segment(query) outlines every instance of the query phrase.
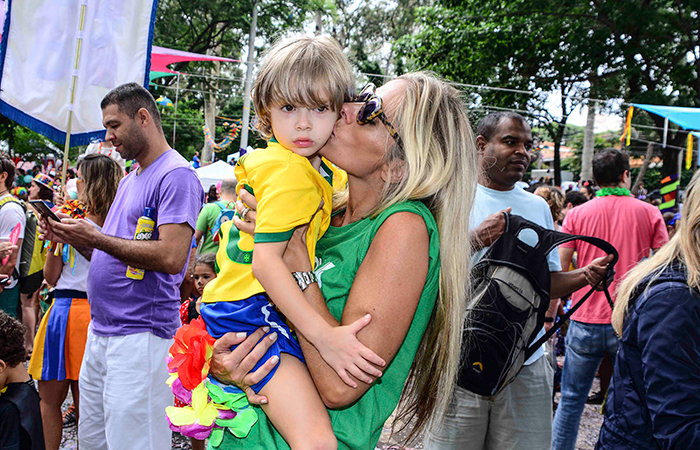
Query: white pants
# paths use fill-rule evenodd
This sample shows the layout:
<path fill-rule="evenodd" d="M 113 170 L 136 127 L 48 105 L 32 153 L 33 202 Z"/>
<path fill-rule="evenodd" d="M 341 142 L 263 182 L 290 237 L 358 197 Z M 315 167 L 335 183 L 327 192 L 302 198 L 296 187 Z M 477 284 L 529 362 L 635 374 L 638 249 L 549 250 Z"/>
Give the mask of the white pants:
<path fill-rule="evenodd" d="M 125 336 L 105 337 L 95 335 L 89 328 L 86 347 L 79 378 L 80 398 L 79 425 L 79 447 L 88 450 L 171 450 L 171 433 L 165 412 L 166 407 L 173 404 L 173 395 L 166 383 L 168 375 L 165 359 L 173 340 L 165 340 L 147 332 Z"/>

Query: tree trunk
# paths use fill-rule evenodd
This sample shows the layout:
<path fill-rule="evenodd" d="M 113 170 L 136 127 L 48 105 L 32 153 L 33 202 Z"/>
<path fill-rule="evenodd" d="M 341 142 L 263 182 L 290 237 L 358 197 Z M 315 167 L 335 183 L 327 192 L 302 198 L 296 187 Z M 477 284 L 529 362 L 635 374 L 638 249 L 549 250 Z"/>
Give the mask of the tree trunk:
<path fill-rule="evenodd" d="M 320 9 L 315 12 L 315 34 L 316 36 L 321 35 L 323 31 L 322 32 L 323 24 L 322 12 Z"/>
<path fill-rule="evenodd" d="M 557 122 L 558 124 L 558 129 L 555 135 L 554 150 L 554 175 L 555 179 L 554 182 L 555 186 L 561 186 L 561 158 L 560 153 L 561 141 L 562 141 L 568 116 L 563 116 L 561 121 Z"/>
<path fill-rule="evenodd" d="M 209 85 L 210 94 L 204 94 L 204 111 L 205 125 L 210 129 L 212 140 L 216 142 L 216 124 L 215 120 L 217 113 L 217 98 L 216 93 L 218 90 L 218 80 L 214 78 Z M 213 149 L 205 139 L 205 142 L 201 152 L 201 163 L 211 163 L 213 160 Z M 210 73 L 214 77 L 220 77 L 220 62 L 216 61 L 212 63 L 215 64 Z M 220 46 L 217 46 L 214 50 L 215 54 L 219 52 Z"/>
<path fill-rule="evenodd" d="M 580 180 L 593 180 L 592 166 L 592 162 L 594 154 L 594 126 L 596 106 L 596 102 L 589 101 L 588 104 L 587 120 L 584 135 L 583 148 L 581 158 L 581 167 Z"/>
<path fill-rule="evenodd" d="M 643 179 L 653 155 L 654 147 L 654 143 L 648 142 L 647 149 L 645 157 L 639 173 L 632 187 L 631 192 L 635 195 Z"/>
<path fill-rule="evenodd" d="M 212 94 L 204 94 L 204 111 L 205 125 L 210 131 L 212 140 L 216 141 L 216 125 L 215 121 L 216 111 L 216 96 Z M 202 155 L 201 160 L 202 164 L 212 162 L 213 153 L 213 149 L 208 141 L 205 140 L 201 153 Z"/>

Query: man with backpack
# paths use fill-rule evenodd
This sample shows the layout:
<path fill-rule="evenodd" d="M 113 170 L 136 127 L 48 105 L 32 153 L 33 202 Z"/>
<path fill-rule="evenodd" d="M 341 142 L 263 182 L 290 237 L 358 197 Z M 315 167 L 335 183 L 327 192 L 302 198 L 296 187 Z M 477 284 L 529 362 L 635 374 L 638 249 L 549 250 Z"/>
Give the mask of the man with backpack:
<path fill-rule="evenodd" d="M 231 220 L 235 211 L 235 203 L 237 199 L 236 190 L 237 181 L 233 178 L 223 180 L 221 186 L 221 193 L 220 200 L 205 205 L 202 209 L 198 217 L 194 236 L 196 243 L 199 243 L 201 238 L 204 238 L 199 254 L 216 253 L 218 249 L 218 241 L 217 236 L 218 230 L 223 222 Z"/>
<path fill-rule="evenodd" d="M 606 150 L 593 159 L 593 172 L 595 180 L 600 188 L 595 198 L 569 212 L 563 222 L 563 232 L 593 236 L 609 241 L 618 250 L 620 258 L 610 292 L 614 295 L 618 283 L 640 260 L 649 256 L 651 250 L 656 251 L 669 240 L 664 220 L 658 208 L 633 197 L 629 189 L 631 184 L 629 156 L 618 150 Z M 566 339 L 566 354 L 561 387 L 562 397 L 554 419 L 552 443 L 553 449 L 575 449 L 580 420 L 594 377 L 606 352 L 614 358 L 617 351 L 618 339 L 611 324 L 612 308 L 602 292 L 595 292 L 572 316 Z M 568 266 L 575 250 L 578 254 L 578 265 L 584 265 L 603 253 L 586 243 L 573 241 L 560 245 L 559 250 L 562 264 Z M 572 296 L 573 305 L 579 302 L 585 292 L 577 291 Z"/>
<path fill-rule="evenodd" d="M 16 228 L 15 234 L 19 237 L 16 244 L 17 248 L 13 250 L 9 257 L 0 267 L 0 278 L 9 277 L 9 282 L 0 283 L 0 308 L 14 318 L 19 318 L 19 311 L 20 301 L 18 281 L 19 277 L 21 249 L 26 225 L 26 215 L 24 207 L 10 193 L 15 178 L 15 165 L 11 160 L 0 156 L 0 238 L 6 241 L 10 239 L 11 235 Z"/>
<path fill-rule="evenodd" d="M 510 384 L 493 396 L 482 396 L 460 387 L 456 388 L 443 422 L 433 427 L 426 440 L 425 450 L 502 449 L 542 450 L 550 447 L 551 434 L 553 369 L 544 355 L 544 349 L 540 346 L 525 363 L 522 369 Z M 511 212 L 547 229 L 554 229 L 553 217 L 545 200 L 514 186 L 520 181 L 530 163 L 533 141 L 530 127 L 522 116 L 508 111 L 487 115 L 477 126 L 477 148 L 479 152 L 482 178 L 479 182 L 470 220 L 472 242 L 478 250 L 474 255 L 475 263 L 483 257 L 488 247 L 504 233 L 506 222 L 504 212 Z M 589 284 L 594 285 L 604 277 L 611 257 L 598 258 L 582 269 L 566 273 L 562 272 L 557 251 L 551 251 L 548 256 L 551 285 L 550 296 L 555 299 L 568 294 Z M 524 233 L 518 238 L 534 247 L 538 238 Z M 555 309 L 551 307 L 546 316 L 552 321 Z M 545 333 L 543 327 L 538 333 L 537 339 Z"/>

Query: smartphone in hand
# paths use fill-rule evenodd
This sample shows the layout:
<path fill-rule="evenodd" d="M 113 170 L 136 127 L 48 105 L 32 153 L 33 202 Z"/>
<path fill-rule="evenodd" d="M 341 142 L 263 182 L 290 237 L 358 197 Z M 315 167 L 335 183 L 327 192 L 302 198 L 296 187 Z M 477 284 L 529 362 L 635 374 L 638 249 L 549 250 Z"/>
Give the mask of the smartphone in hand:
<path fill-rule="evenodd" d="M 30 200 L 29 202 L 38 212 L 43 217 L 48 220 L 49 218 L 55 221 L 60 222 L 60 218 L 51 210 L 48 203 L 44 200 Z"/>

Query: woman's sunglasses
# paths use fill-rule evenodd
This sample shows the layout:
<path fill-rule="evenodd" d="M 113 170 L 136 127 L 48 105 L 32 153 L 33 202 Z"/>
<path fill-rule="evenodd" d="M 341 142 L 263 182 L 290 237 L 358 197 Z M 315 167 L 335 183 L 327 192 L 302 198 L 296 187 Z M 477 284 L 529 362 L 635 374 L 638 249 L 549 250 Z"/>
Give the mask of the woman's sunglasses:
<path fill-rule="evenodd" d="M 375 92 L 376 86 L 372 83 L 367 84 L 353 101 L 360 103 L 364 103 L 358 112 L 357 119 L 358 124 L 365 125 L 377 118 L 383 123 L 389 133 L 396 142 L 400 149 L 403 150 L 403 144 L 401 138 L 395 128 L 388 120 L 383 111 L 383 105 L 381 97 L 377 96 Z"/>

